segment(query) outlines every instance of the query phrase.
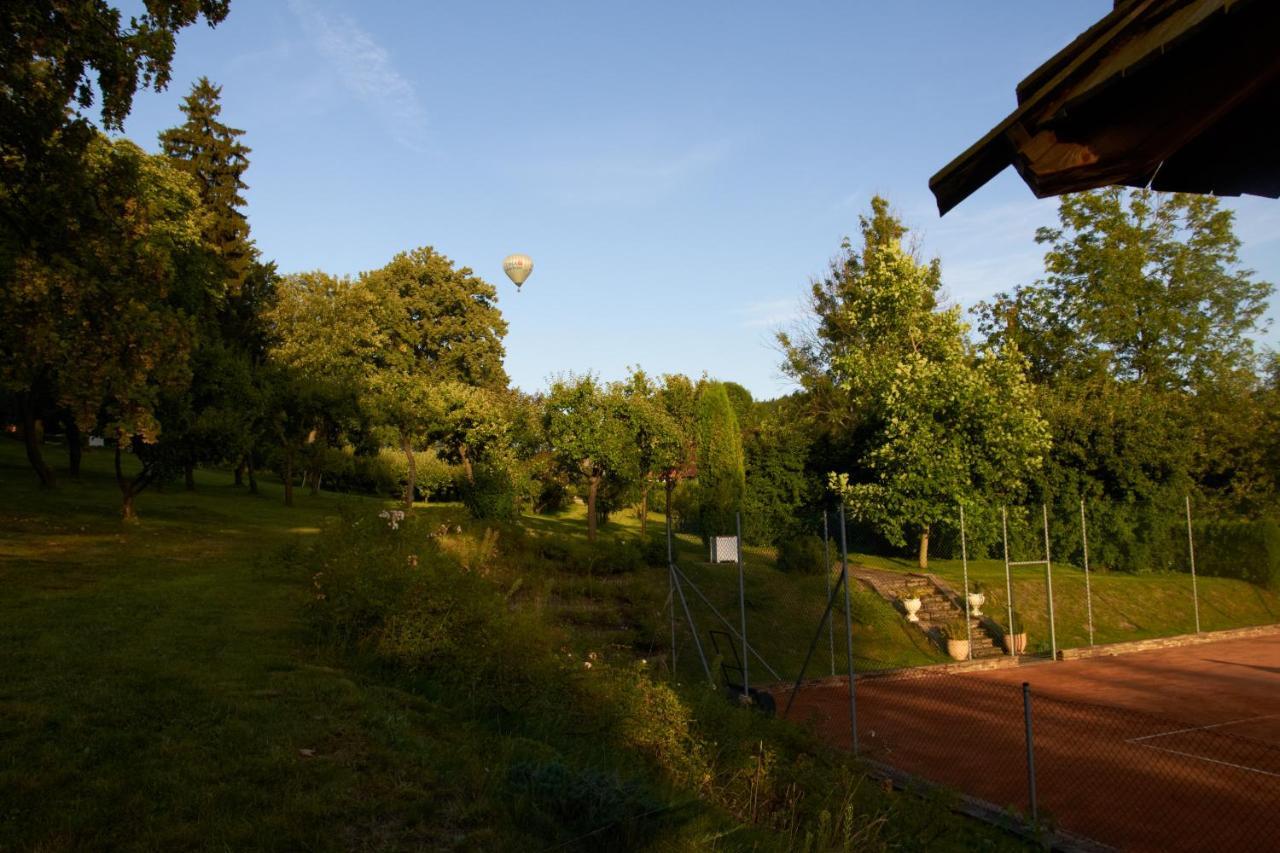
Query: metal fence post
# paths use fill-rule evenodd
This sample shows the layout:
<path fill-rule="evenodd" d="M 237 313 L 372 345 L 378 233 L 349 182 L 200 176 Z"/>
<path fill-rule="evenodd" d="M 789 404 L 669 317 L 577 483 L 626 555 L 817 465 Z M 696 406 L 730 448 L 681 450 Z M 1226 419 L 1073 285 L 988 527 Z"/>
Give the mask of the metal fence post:
<path fill-rule="evenodd" d="M 1085 502 L 1083 497 L 1080 502 L 1081 530 L 1083 553 L 1084 576 L 1085 580 L 1089 641 L 1090 647 L 1094 647 L 1094 629 L 1091 596 L 1087 534 L 1087 526 L 1085 510 Z"/>
<path fill-rule="evenodd" d="M 1200 619 L 1198 605 L 1198 595 L 1195 562 L 1195 557 L 1192 524 L 1191 508 L 1189 495 L 1185 495 L 1186 517 L 1190 567 L 1193 591 L 1193 601 L 1195 616 L 1195 628 L 1197 634 L 1201 632 Z"/>
<path fill-rule="evenodd" d="M 739 511 L 736 515 L 736 524 L 737 542 L 736 546 L 739 580 L 740 615 L 742 640 L 742 661 L 743 695 L 749 697 L 749 655 L 747 633 L 747 625 L 745 607 L 745 587 L 741 524 L 741 515 Z"/>
<path fill-rule="evenodd" d="M 1051 660 L 1056 660 L 1057 654 L 1055 620 L 1052 581 L 1050 544 L 1047 509 L 1047 504 L 1042 502 L 1043 523 L 1045 554 L 1045 563 L 1047 590 L 1047 598 L 1051 645 Z"/>
<path fill-rule="evenodd" d="M 828 601 L 831 597 L 832 591 L 831 570 L 830 572 L 831 562 L 829 552 L 829 512 L 824 509 L 823 516 L 824 562 L 824 573 L 826 580 L 827 595 Z M 834 636 L 834 623 L 830 620 L 828 612 L 827 623 L 829 638 L 830 662 L 831 677 L 835 677 Z"/>
<path fill-rule="evenodd" d="M 667 550 L 669 567 L 669 587 L 671 642 L 671 670 L 674 678 L 676 666 L 676 624 L 675 601 L 675 587 L 672 526 L 670 501 L 668 500 L 666 511 Z"/>
<path fill-rule="evenodd" d="M 855 675 L 852 636 L 851 594 L 848 573 L 846 530 L 844 506 L 842 499 L 840 509 L 840 531 L 842 566 L 842 581 L 844 585 L 845 603 L 846 641 L 847 653 L 851 735 L 853 754 L 857 756 L 859 748 L 857 727 Z"/>
<path fill-rule="evenodd" d="M 1036 774 L 1034 758 L 1034 743 L 1030 687 L 1028 682 L 1023 682 L 1022 687 L 1024 711 L 1026 756 L 1029 802 L 1032 822 L 1033 826 L 1038 826 L 1038 808 L 1036 786 Z"/>
<path fill-rule="evenodd" d="M 973 654 L 970 607 L 969 602 L 969 583 L 967 569 L 967 550 L 965 520 L 963 505 L 959 504 L 959 512 L 962 555 L 963 585 L 964 606 L 965 611 L 966 636 L 969 646 L 968 659 L 973 660 Z"/>
<path fill-rule="evenodd" d="M 1006 638 L 1007 652 L 1010 656 L 1014 656 L 1016 651 L 1016 645 L 1014 637 L 1014 613 L 1009 558 L 1007 524 L 1007 507 L 1002 506 L 1001 510 L 1002 516 L 1002 530 L 1003 552 L 1006 579 L 1008 626 Z"/>

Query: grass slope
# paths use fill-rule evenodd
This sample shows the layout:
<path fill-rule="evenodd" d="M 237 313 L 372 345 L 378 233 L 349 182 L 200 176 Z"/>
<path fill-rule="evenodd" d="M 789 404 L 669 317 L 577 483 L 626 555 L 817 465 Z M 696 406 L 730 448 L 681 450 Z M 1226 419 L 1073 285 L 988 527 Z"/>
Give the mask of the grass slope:
<path fill-rule="evenodd" d="M 838 595 L 834 630 L 828 631 L 822 621 L 829 594 L 824 576 L 787 574 L 777 569 L 773 548 L 747 546 L 743 550 L 748 639 L 772 672 L 753 656 L 750 662 L 752 683 L 793 680 L 799 673 L 811 644 L 818 640 L 805 677 L 819 677 L 848 671 L 843 634 L 843 598 Z M 856 583 L 852 589 L 854 666 L 858 672 L 942 662 L 946 657 L 903 619 L 893 606 Z M 677 563 L 684 575 L 698 587 L 683 590 L 709 662 L 714 662 L 715 651 L 708 639 L 710 629 L 726 630 L 717 613 L 736 629 L 740 631 L 738 570 L 735 564 L 710 564 L 703 544 L 697 535 L 680 534 L 674 538 Z M 666 570 L 652 568 L 644 576 L 645 594 L 660 605 L 644 613 L 645 637 L 655 647 L 670 645 L 670 619 L 667 601 L 669 583 Z M 553 517 L 532 516 L 525 520 L 529 527 L 544 534 L 585 541 L 585 508 L 574 506 Z M 704 677 L 686 618 L 677 598 L 677 660 L 682 677 L 693 682 Z M 630 510 L 616 513 L 602 530 L 604 536 L 626 541 L 640 539 L 640 526 Z M 647 536 L 657 544 L 665 535 L 662 515 L 653 514 Z M 725 657 L 733 661 L 732 653 L 725 650 Z"/>
<path fill-rule="evenodd" d="M 1190 574 L 1144 574 L 1099 573 L 1090 572 L 1095 644 L 1195 633 L 1195 618 Z M 1213 577 L 1197 578 L 1201 630 L 1210 631 L 1280 622 L 1280 594 L 1239 580 Z M 1076 566 L 1055 563 L 1052 567 L 1055 635 L 1059 649 L 1088 646 L 1088 613 L 1084 572 Z M 1049 625 L 1044 567 L 1022 567 L 1013 569 L 1013 592 L 1016 621 L 1027 628 L 1030 648 L 1049 648 Z M 1002 626 L 1007 622 L 1007 596 L 1003 561 L 997 560 L 975 560 L 968 563 L 969 579 L 983 583 L 987 602 L 983 610 Z M 962 589 L 963 575 L 961 560 L 931 559 L 930 571 L 945 579 L 956 591 Z M 918 571 L 913 560 L 857 554 L 850 559 L 869 566 L 907 572 Z"/>
<path fill-rule="evenodd" d="M 686 818 L 645 841 L 650 849 L 791 849 L 838 844 L 848 849 L 1014 849 L 1021 846 L 1002 834 L 950 815 L 945 804 L 892 795 L 856 782 L 856 770 L 788 726 L 735 710 L 705 690 L 686 689 L 674 712 L 687 715 L 711 775 L 693 787 L 672 789 L 642 752 L 622 751 L 600 734 L 600 721 L 621 726 L 654 710 L 639 704 L 623 715 L 607 690 L 588 683 L 582 696 L 599 696 L 600 707 L 558 708 L 534 720 L 464 712 L 494 702 L 479 684 L 464 706 L 439 690 L 430 672 L 398 673 L 377 660 L 319 643 L 303 615 L 313 595 L 311 565 L 326 556 L 309 545 L 325 541 L 326 519 L 346 507 L 370 516 L 384 505 L 379 501 L 299 494 L 293 510 L 282 507 L 280 485 L 263 482 L 263 495 L 251 498 L 218 472 L 198 472 L 199 491 L 146 492 L 139 501 L 140 525 L 122 526 L 107 454 L 88 453 L 82 482 L 40 492 L 15 442 L 0 442 L 0 832 L 0 850 L 141 849 L 537 849 L 548 845 L 513 809 L 501 772 L 512 755 L 562 754 L 571 762 L 594 761 L 601 770 L 564 777 L 662 792 L 680 805 Z M 547 624 L 530 637 L 539 642 L 563 635 L 552 602 L 573 597 L 607 608 L 660 611 L 662 572 L 640 570 L 623 580 L 555 574 L 535 577 L 531 568 L 519 599 Z M 789 822 L 842 774 L 855 782 L 811 827 Z M 554 762 L 528 777 L 560 798 Z M 547 537 L 571 520 L 546 519 L 526 526 Z M 570 625 L 569 641 L 587 649 L 599 639 Z M 457 509 L 418 509 L 420 520 L 453 516 Z M 565 848 L 591 849 L 603 836 L 595 835 Z M 475 541 L 461 536 L 456 548 L 483 551 Z M 462 645 L 484 641 L 483 634 L 457 637 Z M 629 699 L 662 696 L 648 687 Z M 641 594 L 658 582 L 658 599 Z M 612 682 L 627 687 L 624 669 Z"/>

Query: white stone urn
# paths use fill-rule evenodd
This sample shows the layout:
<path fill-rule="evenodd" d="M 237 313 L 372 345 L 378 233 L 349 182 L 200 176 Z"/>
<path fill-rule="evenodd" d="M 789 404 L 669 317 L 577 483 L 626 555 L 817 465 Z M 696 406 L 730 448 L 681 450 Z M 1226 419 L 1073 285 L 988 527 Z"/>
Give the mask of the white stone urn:
<path fill-rule="evenodd" d="M 921 600 L 917 595 L 913 595 L 903 600 L 903 604 L 907 614 L 907 620 L 910 622 L 919 622 L 919 617 L 916 615 L 921 608 L 922 604 Z"/>
<path fill-rule="evenodd" d="M 950 657 L 957 661 L 963 661 L 968 659 L 970 655 L 970 640 L 963 638 L 947 638 L 947 650 Z"/>
<path fill-rule="evenodd" d="M 980 592 L 970 592 L 967 597 L 970 608 L 970 616 L 983 616 L 981 608 L 986 602 L 985 594 Z"/>

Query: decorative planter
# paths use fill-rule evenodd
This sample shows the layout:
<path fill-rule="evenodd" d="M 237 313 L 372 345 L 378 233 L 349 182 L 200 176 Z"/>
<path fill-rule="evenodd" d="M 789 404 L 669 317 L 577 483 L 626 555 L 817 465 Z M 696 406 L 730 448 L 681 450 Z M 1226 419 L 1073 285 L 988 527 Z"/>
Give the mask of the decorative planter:
<path fill-rule="evenodd" d="M 967 597 L 970 608 L 970 616 L 983 616 L 981 608 L 986 602 L 985 594 L 978 592 L 970 592 Z"/>
<path fill-rule="evenodd" d="M 909 598 L 903 599 L 903 605 L 907 614 L 907 620 L 910 622 L 919 622 L 919 617 L 916 615 L 921 608 L 922 604 L 921 600 L 917 595 Z"/>
<path fill-rule="evenodd" d="M 967 639 L 956 639 L 948 638 L 947 643 L 947 650 L 950 657 L 955 660 L 962 661 L 969 659 L 970 647 L 970 641 Z"/>
<path fill-rule="evenodd" d="M 1005 634 L 1003 638 L 1003 644 L 1006 653 L 1011 653 L 1015 655 L 1021 655 L 1025 653 L 1027 642 L 1027 632 L 1020 632 L 1015 634 Z M 1012 640 L 1012 651 L 1010 646 Z"/>

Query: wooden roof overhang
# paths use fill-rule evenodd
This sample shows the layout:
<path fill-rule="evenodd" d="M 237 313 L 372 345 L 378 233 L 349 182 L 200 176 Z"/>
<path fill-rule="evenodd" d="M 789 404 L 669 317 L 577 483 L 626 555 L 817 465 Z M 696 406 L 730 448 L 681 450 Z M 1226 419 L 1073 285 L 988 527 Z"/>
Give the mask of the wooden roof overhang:
<path fill-rule="evenodd" d="M 1018 105 L 1013 113 L 929 180 L 943 215 L 1011 164 L 1039 198 L 1110 185 L 1149 186 L 1155 189 L 1223 195 L 1252 194 L 1280 198 L 1280 0 L 1118 0 L 1113 11 L 1022 81 L 1017 88 Z"/>

